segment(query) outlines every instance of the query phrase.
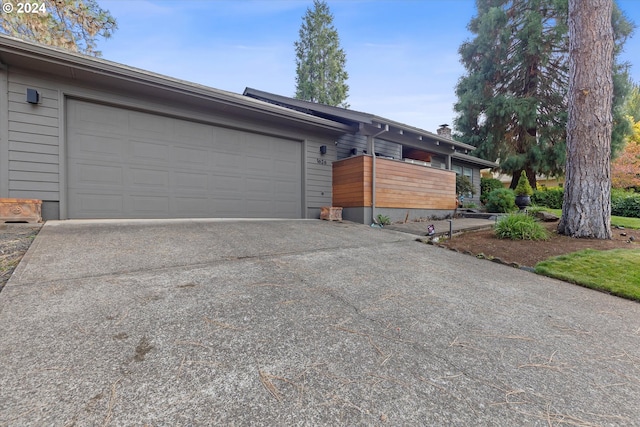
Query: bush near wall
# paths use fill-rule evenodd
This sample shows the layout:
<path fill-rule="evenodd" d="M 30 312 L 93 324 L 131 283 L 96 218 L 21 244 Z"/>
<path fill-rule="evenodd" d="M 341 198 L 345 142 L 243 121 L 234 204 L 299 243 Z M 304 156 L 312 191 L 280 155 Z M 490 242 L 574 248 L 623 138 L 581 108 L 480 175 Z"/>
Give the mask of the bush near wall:
<path fill-rule="evenodd" d="M 485 204 L 489 193 L 494 190 L 504 188 L 503 184 L 500 180 L 493 178 L 488 178 L 482 177 L 480 185 L 481 189 L 481 193 L 480 198 L 481 203 Z"/>

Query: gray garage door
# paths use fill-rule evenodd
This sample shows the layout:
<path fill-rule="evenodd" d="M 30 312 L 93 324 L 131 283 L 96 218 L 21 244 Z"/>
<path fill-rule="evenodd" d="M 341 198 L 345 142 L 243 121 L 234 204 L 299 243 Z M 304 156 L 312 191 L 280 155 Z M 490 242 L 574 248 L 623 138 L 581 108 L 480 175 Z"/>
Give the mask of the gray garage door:
<path fill-rule="evenodd" d="M 67 205 L 69 218 L 177 218 L 200 217 L 246 217 L 301 218 L 301 142 L 289 140 L 76 100 L 69 100 L 67 106 Z"/>

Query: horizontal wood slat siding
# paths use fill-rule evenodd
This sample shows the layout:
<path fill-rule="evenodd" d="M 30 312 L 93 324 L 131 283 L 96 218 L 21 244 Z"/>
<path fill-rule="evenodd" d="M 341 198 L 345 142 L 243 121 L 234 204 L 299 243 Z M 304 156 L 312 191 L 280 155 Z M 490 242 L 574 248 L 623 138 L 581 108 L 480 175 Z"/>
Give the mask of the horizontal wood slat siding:
<path fill-rule="evenodd" d="M 354 207 L 371 206 L 371 156 L 356 156 L 350 158 L 334 162 L 333 165 L 333 192 L 332 205 L 342 207 Z"/>
<path fill-rule="evenodd" d="M 376 206 L 383 208 L 428 209 L 446 210 L 455 208 L 455 172 L 443 170 L 391 160 L 376 158 Z M 350 207 L 371 206 L 371 170 L 372 158 L 368 156 L 357 156 L 334 163 L 333 172 L 333 206 Z"/>
<path fill-rule="evenodd" d="M 390 208 L 433 209 L 455 209 L 455 172 L 443 170 L 384 159 L 376 159 L 376 206 Z"/>

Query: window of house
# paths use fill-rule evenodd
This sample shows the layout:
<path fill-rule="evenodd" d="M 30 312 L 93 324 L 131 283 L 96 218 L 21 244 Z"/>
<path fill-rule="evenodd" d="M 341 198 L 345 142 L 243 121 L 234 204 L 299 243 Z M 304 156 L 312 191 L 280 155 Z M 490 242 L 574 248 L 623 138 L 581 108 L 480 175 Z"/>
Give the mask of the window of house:
<path fill-rule="evenodd" d="M 473 170 L 472 168 L 464 167 L 457 165 L 452 165 L 452 170 L 458 175 L 462 175 L 467 177 L 472 184 L 473 184 Z M 470 193 L 464 195 L 465 198 L 470 198 L 474 196 Z"/>

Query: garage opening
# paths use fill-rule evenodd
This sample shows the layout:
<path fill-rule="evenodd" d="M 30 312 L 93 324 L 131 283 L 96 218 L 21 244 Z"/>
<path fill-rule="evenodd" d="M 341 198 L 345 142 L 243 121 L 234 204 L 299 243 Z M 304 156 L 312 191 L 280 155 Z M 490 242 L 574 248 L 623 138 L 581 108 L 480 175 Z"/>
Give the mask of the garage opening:
<path fill-rule="evenodd" d="M 302 142 L 195 122 L 78 100 L 68 99 L 67 104 L 67 208 L 68 218 L 192 218 L 199 217 L 302 218 Z"/>

